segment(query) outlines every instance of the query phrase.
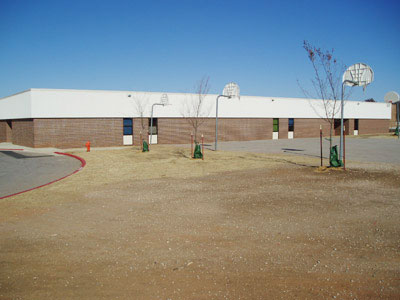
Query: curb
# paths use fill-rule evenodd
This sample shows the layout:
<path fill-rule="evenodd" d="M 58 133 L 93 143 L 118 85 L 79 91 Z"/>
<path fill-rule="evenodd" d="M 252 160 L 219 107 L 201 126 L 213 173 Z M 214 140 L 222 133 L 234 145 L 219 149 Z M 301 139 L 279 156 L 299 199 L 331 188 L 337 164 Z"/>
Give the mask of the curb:
<path fill-rule="evenodd" d="M 52 181 L 39 186 L 28 189 L 23 191 L 8 195 L 0 197 L 0 199 L 3 199 L 14 196 L 30 191 L 41 188 L 43 187 L 62 180 L 78 172 L 83 169 L 86 165 L 86 161 L 82 158 L 78 156 L 72 154 L 59 152 L 53 152 L 56 154 L 68 156 L 72 157 L 80 161 L 81 162 L 81 166 L 73 172 L 67 175 Z M 9 151 L 20 150 L 24 150 L 22 149 L 6 149 Z"/>

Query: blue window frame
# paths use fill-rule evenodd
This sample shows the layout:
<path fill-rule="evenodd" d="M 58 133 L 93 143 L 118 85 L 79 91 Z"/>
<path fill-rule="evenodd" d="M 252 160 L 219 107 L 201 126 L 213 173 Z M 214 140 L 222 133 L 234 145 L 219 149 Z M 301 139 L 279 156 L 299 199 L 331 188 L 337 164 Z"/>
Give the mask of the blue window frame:
<path fill-rule="evenodd" d="M 289 118 L 288 123 L 288 130 L 289 132 L 293 132 L 294 130 L 294 120 L 293 118 Z"/>
<path fill-rule="evenodd" d="M 132 135 L 133 133 L 133 123 L 132 119 L 124 118 L 123 121 L 123 134 L 126 135 Z"/>

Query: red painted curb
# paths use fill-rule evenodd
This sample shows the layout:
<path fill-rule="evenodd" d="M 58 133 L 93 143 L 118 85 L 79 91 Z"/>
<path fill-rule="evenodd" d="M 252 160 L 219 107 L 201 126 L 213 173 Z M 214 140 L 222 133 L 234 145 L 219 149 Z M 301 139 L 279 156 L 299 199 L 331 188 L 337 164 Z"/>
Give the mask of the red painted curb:
<path fill-rule="evenodd" d="M 63 177 L 47 183 L 30 189 L 19 192 L 1 197 L 0 198 L 1 199 L 2 199 L 14 196 L 43 187 L 59 181 L 68 177 L 78 172 L 86 165 L 86 161 L 82 158 L 72 154 L 67 153 L 55 152 L 53 152 L 57 154 L 69 156 L 74 158 L 80 161 L 82 166 L 73 172 Z"/>
<path fill-rule="evenodd" d="M 86 161 L 82 158 L 78 156 L 72 154 L 59 152 L 53 152 L 57 154 L 58 154 L 72 157 L 80 161 L 81 163 L 81 167 L 77 170 L 69 175 L 66 176 L 69 176 L 77 172 L 82 169 L 82 168 L 86 166 Z"/>

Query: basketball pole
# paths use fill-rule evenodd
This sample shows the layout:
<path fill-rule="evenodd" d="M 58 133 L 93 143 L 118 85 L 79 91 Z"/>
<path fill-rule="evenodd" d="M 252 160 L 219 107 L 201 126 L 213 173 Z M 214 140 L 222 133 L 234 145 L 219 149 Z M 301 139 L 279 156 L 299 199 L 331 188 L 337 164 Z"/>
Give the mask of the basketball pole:
<path fill-rule="evenodd" d="M 343 155 L 343 137 L 344 119 L 343 121 L 344 115 L 344 95 L 345 85 L 346 83 L 350 83 L 354 86 L 358 85 L 358 83 L 350 80 L 344 80 L 342 83 L 341 102 L 341 126 L 340 143 L 339 160 L 342 161 Z"/>
<path fill-rule="evenodd" d="M 341 101 L 341 128 L 340 143 L 339 160 L 340 162 L 342 159 L 342 155 L 343 151 L 342 147 L 343 143 L 343 125 L 344 107 L 344 97 L 345 81 L 343 81 L 342 84 Z M 331 149 L 330 150 L 331 152 Z"/>
<path fill-rule="evenodd" d="M 400 101 L 397 101 L 396 105 L 397 107 L 397 125 L 398 135 L 398 139 L 400 139 L 400 135 L 399 130 L 400 130 L 399 126 L 399 122 L 400 106 Z"/>
<path fill-rule="evenodd" d="M 151 130 L 150 135 L 150 146 L 152 143 L 153 127 L 153 114 L 154 106 L 158 106 L 156 105 L 163 106 L 164 108 L 165 104 L 161 103 L 154 103 L 152 106 L 151 113 L 151 117 L 150 132 Z"/>
<path fill-rule="evenodd" d="M 343 168 L 344 172 L 346 170 L 345 163 L 345 127 L 344 125 L 343 138 L 344 136 L 343 143 Z"/>
<path fill-rule="evenodd" d="M 217 151 L 218 134 L 218 101 L 220 97 L 232 98 L 231 97 L 231 96 L 222 95 L 218 95 L 216 99 L 216 114 L 215 137 L 215 151 Z"/>
<path fill-rule="evenodd" d="M 234 97 L 238 97 L 240 100 L 240 91 L 239 87 L 236 83 L 232 82 L 231 82 L 227 84 L 226 84 L 223 90 L 222 95 L 218 95 L 216 99 L 216 113 L 215 132 L 215 151 L 217 151 L 218 135 L 218 101 L 220 97 L 225 97 L 229 99 L 233 98 Z"/>

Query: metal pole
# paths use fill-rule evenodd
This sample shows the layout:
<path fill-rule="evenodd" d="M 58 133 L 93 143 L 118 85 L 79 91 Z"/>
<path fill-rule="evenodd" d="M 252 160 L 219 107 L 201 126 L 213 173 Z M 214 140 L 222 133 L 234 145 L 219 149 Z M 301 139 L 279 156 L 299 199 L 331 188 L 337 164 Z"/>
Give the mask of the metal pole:
<path fill-rule="evenodd" d="M 343 152 L 342 146 L 343 144 L 343 126 L 344 108 L 344 93 L 345 83 L 352 83 L 354 87 L 358 85 L 358 83 L 350 80 L 346 80 L 342 82 L 342 86 L 341 101 L 341 125 L 340 145 L 339 160 L 342 160 Z"/>
<path fill-rule="evenodd" d="M 191 155 L 192 159 L 194 155 L 193 148 L 194 150 L 193 144 L 193 140 L 194 142 L 193 137 L 193 132 L 191 132 Z"/>
<path fill-rule="evenodd" d="M 154 106 L 158 105 L 163 106 L 165 105 L 161 103 L 154 103 L 152 106 L 151 115 L 151 119 L 150 132 L 151 130 L 150 135 L 150 146 L 152 143 L 153 127 L 153 110 Z"/>
<path fill-rule="evenodd" d="M 320 125 L 320 153 L 321 167 L 323 166 L 323 155 L 322 140 L 322 125 Z"/>
<path fill-rule="evenodd" d="M 217 95 L 216 104 L 216 119 L 215 136 L 215 151 L 217 151 L 218 132 L 218 101 L 220 97 L 232 98 L 230 96 L 220 95 L 218 97 Z"/>
<path fill-rule="evenodd" d="M 343 169 L 346 170 L 345 163 L 345 127 L 344 125 L 344 130 L 343 135 L 344 139 L 343 140 Z"/>
<path fill-rule="evenodd" d="M 153 110 L 155 105 L 156 105 L 158 104 L 153 104 L 152 106 L 151 115 L 151 119 L 150 134 L 150 146 L 152 143 L 153 127 Z"/>
<path fill-rule="evenodd" d="M 216 102 L 216 117 L 215 134 L 215 151 L 217 151 L 217 147 L 218 135 L 218 101 L 221 96 L 220 94 L 218 97 L 217 95 Z"/>
<path fill-rule="evenodd" d="M 397 104 L 397 125 L 398 135 L 398 139 L 400 138 L 400 134 L 399 129 L 400 131 L 399 125 L 399 121 L 400 105 L 400 101 L 398 101 Z"/>
<path fill-rule="evenodd" d="M 201 137 L 202 143 L 202 160 L 204 160 L 204 136 L 202 133 Z"/>
<path fill-rule="evenodd" d="M 343 150 L 342 148 L 343 142 L 343 125 L 344 107 L 344 103 L 343 97 L 344 99 L 344 90 L 345 86 L 344 86 L 346 81 L 345 80 L 342 84 L 341 101 L 341 119 L 340 142 L 340 146 L 339 159 L 341 162 L 342 158 Z"/>

